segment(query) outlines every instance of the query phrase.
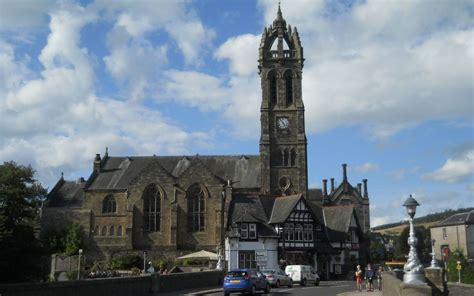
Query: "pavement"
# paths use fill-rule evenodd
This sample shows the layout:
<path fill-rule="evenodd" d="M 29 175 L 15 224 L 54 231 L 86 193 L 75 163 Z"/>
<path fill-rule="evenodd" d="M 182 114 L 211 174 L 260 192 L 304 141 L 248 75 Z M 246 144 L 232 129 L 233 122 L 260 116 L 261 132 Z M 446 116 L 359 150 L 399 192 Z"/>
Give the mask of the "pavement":
<path fill-rule="evenodd" d="M 361 292 L 358 291 L 346 292 L 343 293 L 337 295 L 339 296 L 383 296 L 383 295 L 382 291 L 376 290 L 372 291 L 374 292 L 369 292 L 364 290 Z"/>
<path fill-rule="evenodd" d="M 215 287 L 200 288 L 183 290 L 176 292 L 161 293 L 160 291 L 158 294 L 160 296 L 190 296 L 205 295 L 222 292 L 222 286 L 217 287 L 213 286 Z"/>

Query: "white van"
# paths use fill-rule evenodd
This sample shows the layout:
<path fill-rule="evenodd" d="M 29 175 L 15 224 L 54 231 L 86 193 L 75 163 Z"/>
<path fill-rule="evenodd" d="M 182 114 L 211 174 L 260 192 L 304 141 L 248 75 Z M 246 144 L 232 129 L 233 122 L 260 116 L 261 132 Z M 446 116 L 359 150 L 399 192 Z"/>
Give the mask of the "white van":
<path fill-rule="evenodd" d="M 319 276 L 314 270 L 311 266 L 305 265 L 288 265 L 285 269 L 285 273 L 292 278 L 292 279 L 294 283 L 298 283 L 303 286 L 307 285 L 308 284 L 313 284 L 317 286 L 319 285 L 320 280 Z"/>

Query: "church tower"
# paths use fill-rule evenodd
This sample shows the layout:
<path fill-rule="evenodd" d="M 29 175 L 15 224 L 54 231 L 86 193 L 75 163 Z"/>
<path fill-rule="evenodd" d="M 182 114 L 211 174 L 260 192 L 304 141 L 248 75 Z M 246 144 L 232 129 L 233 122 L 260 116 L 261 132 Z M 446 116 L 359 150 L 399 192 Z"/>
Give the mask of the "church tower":
<path fill-rule="evenodd" d="M 259 50 L 259 72 L 261 79 L 262 96 L 261 111 L 261 130 L 260 147 L 261 169 L 261 189 L 262 193 L 274 195 L 286 195 L 296 193 L 302 193 L 307 196 L 308 185 L 307 168 L 307 141 L 305 133 L 304 108 L 302 97 L 302 70 L 304 61 L 303 50 L 296 27 L 292 30 L 291 26 L 287 26 L 282 14 L 280 7 L 278 7 L 277 17 L 269 27 L 264 29 Z"/>

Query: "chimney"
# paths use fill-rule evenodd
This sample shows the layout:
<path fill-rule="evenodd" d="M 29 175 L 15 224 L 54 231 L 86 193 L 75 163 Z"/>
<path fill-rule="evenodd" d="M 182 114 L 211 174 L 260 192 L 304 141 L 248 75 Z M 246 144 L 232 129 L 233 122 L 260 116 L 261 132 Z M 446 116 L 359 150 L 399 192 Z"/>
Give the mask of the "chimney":
<path fill-rule="evenodd" d="M 362 194 L 362 185 L 363 184 L 359 183 L 357 185 L 357 191 L 358 191 L 361 196 Z"/>
<path fill-rule="evenodd" d="M 101 163 L 101 159 L 100 154 L 96 154 L 96 156 L 94 160 L 93 167 L 93 172 L 98 174 L 100 171 Z"/>
<path fill-rule="evenodd" d="M 328 195 L 327 190 L 327 179 L 323 179 L 322 182 L 323 180 L 323 196 L 326 197 Z"/>
<path fill-rule="evenodd" d="M 364 194 L 363 196 L 364 198 L 368 198 L 367 181 L 367 179 L 363 179 L 364 189 Z"/>
<path fill-rule="evenodd" d="M 331 184 L 331 191 L 332 193 L 335 189 L 335 182 L 334 178 L 330 178 Z"/>
<path fill-rule="evenodd" d="M 343 163 L 345 164 L 342 164 L 343 170 L 343 181 L 347 181 L 347 164 Z"/>

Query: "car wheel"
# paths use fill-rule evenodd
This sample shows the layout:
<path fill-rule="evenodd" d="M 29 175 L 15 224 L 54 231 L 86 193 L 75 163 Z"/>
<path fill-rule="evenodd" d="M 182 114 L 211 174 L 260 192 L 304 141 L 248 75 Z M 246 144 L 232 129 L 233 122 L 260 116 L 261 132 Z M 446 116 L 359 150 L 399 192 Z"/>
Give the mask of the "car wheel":
<path fill-rule="evenodd" d="M 264 293 L 266 293 L 266 294 L 270 293 L 270 291 L 271 289 L 269 284 L 267 282 L 265 289 L 264 288 Z"/>
<path fill-rule="evenodd" d="M 280 282 L 281 281 L 277 280 L 275 287 L 278 288 L 280 287 Z"/>
<path fill-rule="evenodd" d="M 252 285 L 250 293 L 250 295 L 256 295 L 256 289 L 254 285 Z"/>
<path fill-rule="evenodd" d="M 319 278 L 318 280 L 317 278 L 315 281 L 315 286 L 319 286 L 320 282 Z"/>
<path fill-rule="evenodd" d="M 294 281 L 290 280 L 288 287 L 291 288 L 293 287 L 293 282 Z"/>
<path fill-rule="evenodd" d="M 301 282 L 301 286 L 306 286 L 306 279 L 303 279 Z"/>

